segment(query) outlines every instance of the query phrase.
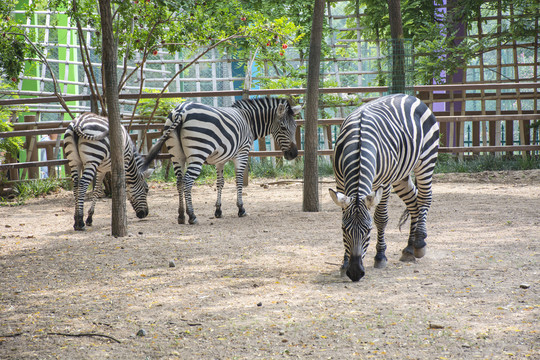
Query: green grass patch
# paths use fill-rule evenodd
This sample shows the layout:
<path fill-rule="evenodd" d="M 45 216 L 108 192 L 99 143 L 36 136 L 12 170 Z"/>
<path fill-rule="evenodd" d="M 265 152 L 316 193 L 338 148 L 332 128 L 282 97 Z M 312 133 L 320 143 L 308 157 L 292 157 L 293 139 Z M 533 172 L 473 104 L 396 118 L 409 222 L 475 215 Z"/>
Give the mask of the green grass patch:
<path fill-rule="evenodd" d="M 303 157 L 297 160 L 287 161 L 282 159 L 264 158 L 251 158 L 249 162 L 249 176 L 251 179 L 258 178 L 276 178 L 299 179 L 303 178 L 304 166 Z M 157 168 L 151 178 L 152 181 L 165 182 L 175 182 L 176 180 L 172 165 L 167 169 L 167 162 L 163 161 L 161 166 Z M 215 183 L 217 176 L 215 166 L 204 164 L 201 173 L 196 181 L 197 184 L 211 184 Z M 333 176 L 333 167 L 331 162 L 326 158 L 320 157 L 318 171 L 320 176 Z M 226 180 L 235 180 L 234 162 L 228 162 L 224 168 L 224 176 Z"/>
<path fill-rule="evenodd" d="M 486 171 L 517 170 L 521 170 L 540 169 L 540 157 L 535 156 L 524 158 L 520 156 L 516 156 L 510 158 L 502 156 L 486 155 L 467 157 L 460 159 L 456 156 L 451 154 L 439 154 L 438 161 L 435 168 L 435 173 L 472 173 Z"/>
<path fill-rule="evenodd" d="M 15 206 L 24 204 L 27 199 L 51 194 L 58 191 L 61 188 L 70 190 L 71 184 L 69 179 L 64 179 L 48 178 L 46 179 L 39 179 L 14 183 L 13 188 L 13 195 L 9 196 L 9 198 L 0 197 L 0 206 Z"/>

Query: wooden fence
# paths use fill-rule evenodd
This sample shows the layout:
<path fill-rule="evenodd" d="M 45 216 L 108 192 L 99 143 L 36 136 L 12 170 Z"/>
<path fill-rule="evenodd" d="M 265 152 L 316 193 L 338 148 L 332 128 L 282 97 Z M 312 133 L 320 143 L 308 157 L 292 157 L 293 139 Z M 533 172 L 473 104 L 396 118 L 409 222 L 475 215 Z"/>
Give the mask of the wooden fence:
<path fill-rule="evenodd" d="M 538 131 L 531 133 L 529 128 L 532 121 L 540 120 L 538 91 L 540 87 L 540 83 L 501 83 L 495 84 L 441 85 L 415 87 L 415 94 L 432 108 L 441 126 L 441 153 L 461 154 L 466 153 L 502 153 L 513 155 L 517 153 L 540 156 L 540 145 L 538 139 Z M 11 180 L 39 177 L 38 167 L 47 167 L 49 176 L 57 176 L 56 168 L 67 164 L 66 159 L 59 159 L 63 142 L 59 134 L 63 134 L 70 121 L 39 121 L 41 113 L 24 117 L 24 122 L 13 122 L 14 131 L 0 133 L 0 139 L 12 137 L 25 137 L 25 148 L 26 159 L 23 163 L 6 155 L 6 163 L 0 165 L 0 171 Z M 159 137 L 162 123 L 149 123 L 143 119 L 130 120 L 126 118 L 122 121 L 125 127 L 131 122 L 130 133 L 133 139 L 139 145 L 145 143 L 146 152 L 153 139 Z M 524 109 L 519 105 L 516 110 L 504 110 L 499 106 L 493 111 L 487 111 L 483 106 L 481 111 L 463 111 L 468 101 L 486 102 L 491 101 L 499 102 L 509 100 L 519 102 L 528 101 L 533 103 L 532 109 Z M 344 119 L 340 118 L 318 119 L 318 125 L 323 128 L 324 146 L 318 151 L 319 155 L 332 156 L 335 137 L 332 132 L 332 126 L 339 126 Z M 381 95 L 387 91 L 387 87 L 363 87 L 359 88 L 335 88 L 321 89 L 321 93 L 366 94 L 362 101 L 368 101 Z M 221 92 L 169 93 L 165 96 L 188 98 L 192 97 L 241 96 L 243 91 Z M 259 141 L 259 151 L 252 151 L 249 155 L 257 157 L 281 157 L 281 152 L 275 150 L 272 141 L 270 149 L 266 149 L 266 141 Z M 305 89 L 288 89 L 284 90 L 252 90 L 249 95 L 293 95 L 305 93 Z M 0 105 L 24 104 L 56 101 L 56 98 L 0 100 Z M 467 121 L 472 123 L 472 146 L 464 146 L 464 125 Z M 503 144 L 497 140 L 497 130 L 502 123 L 506 124 L 506 140 Z M 519 123 L 519 144 L 514 141 L 514 121 Z M 297 143 L 300 144 L 300 133 L 305 121 L 301 118 L 298 122 Z M 38 151 L 44 151 L 48 160 L 40 161 L 38 157 Z M 437 111 L 436 104 L 445 104 L 443 111 Z M 132 98 L 137 95 L 123 94 L 122 98 Z M 49 136 L 48 140 L 39 140 L 38 136 Z M 157 94 L 143 94 L 149 99 Z M 299 156 L 303 156 L 303 149 L 299 148 Z M 66 96 L 65 101 L 77 100 Z M 160 158 L 166 158 L 168 154 L 161 154 Z M 485 124 L 481 129 L 480 124 Z"/>

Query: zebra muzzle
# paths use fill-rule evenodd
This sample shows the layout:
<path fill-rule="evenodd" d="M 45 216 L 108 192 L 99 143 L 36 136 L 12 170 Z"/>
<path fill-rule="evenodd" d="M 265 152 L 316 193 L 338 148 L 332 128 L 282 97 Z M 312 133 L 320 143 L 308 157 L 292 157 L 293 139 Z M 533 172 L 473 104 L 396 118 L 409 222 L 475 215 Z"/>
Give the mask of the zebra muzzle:
<path fill-rule="evenodd" d="M 349 260 L 349 262 L 348 267 L 346 271 L 346 275 L 354 282 L 356 282 L 360 280 L 365 274 L 365 270 L 363 266 L 361 257 L 359 256 L 352 256 Z"/>
<path fill-rule="evenodd" d="M 298 155 L 298 150 L 296 145 L 295 144 L 291 144 L 290 148 L 288 150 L 284 151 L 283 151 L 285 159 L 287 160 L 291 160 L 295 159 Z"/>
<path fill-rule="evenodd" d="M 141 219 L 146 217 L 148 214 L 148 210 L 146 209 L 142 209 L 144 210 L 140 210 L 136 212 L 136 216 Z"/>

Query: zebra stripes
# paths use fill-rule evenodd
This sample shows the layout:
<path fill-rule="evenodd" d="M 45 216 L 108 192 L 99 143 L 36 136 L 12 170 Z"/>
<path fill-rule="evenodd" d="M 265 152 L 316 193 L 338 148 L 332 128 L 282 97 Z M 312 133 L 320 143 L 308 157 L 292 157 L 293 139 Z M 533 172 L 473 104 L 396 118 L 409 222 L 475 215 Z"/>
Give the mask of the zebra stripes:
<path fill-rule="evenodd" d="M 239 100 L 230 107 L 215 107 L 193 102 L 185 102 L 176 107 L 169 115 L 164 127 L 163 134 L 151 149 L 145 161 L 145 168 L 157 156 L 164 143 L 171 155 L 177 182 L 177 188 L 179 195 L 178 224 L 185 223 L 184 211 L 188 213 L 190 225 L 198 222 L 193 209 L 191 191 L 194 180 L 199 176 L 204 163 L 216 165 L 217 175 L 217 195 L 215 217 L 220 218 L 222 214 L 221 205 L 221 195 L 224 184 L 223 169 L 226 162 L 231 160 L 235 163 L 238 217 L 247 215 L 243 206 L 242 193 L 244 171 L 247 165 L 249 152 L 255 139 L 263 137 L 271 133 L 287 160 L 294 159 L 298 153 L 295 139 L 296 123 L 293 117 L 300 112 L 301 106 L 291 106 L 287 100 L 274 98 L 261 98 L 255 99 Z M 184 209 L 184 196 L 186 209 Z"/>
<path fill-rule="evenodd" d="M 111 168 L 108 119 L 92 113 L 83 113 L 74 119 L 69 125 L 64 135 L 64 155 L 71 169 L 75 202 L 74 230 L 84 230 L 85 224 L 83 217 L 84 213 L 83 209 L 85 196 L 90 183 L 95 180 L 91 205 L 85 225 L 91 226 L 95 206 L 104 176 Z M 148 215 L 147 195 L 148 186 L 145 180 L 151 173 L 151 171 L 142 172 L 143 159 L 137 152 L 126 130 L 122 128 L 124 151 L 124 159 L 126 175 L 127 195 L 138 217 L 143 218 Z"/>
<path fill-rule="evenodd" d="M 383 97 L 365 104 L 347 117 L 343 123 L 334 149 L 334 169 L 337 187 L 337 191 L 330 189 L 330 194 L 335 203 L 343 209 L 342 216 L 343 239 L 345 247 L 345 254 L 342 269 L 352 281 L 357 281 L 364 276 L 365 272 L 362 260 L 369 244 L 372 221 L 369 209 L 375 206 L 373 220 L 377 229 L 377 240 L 375 262 L 375 268 L 383 268 L 387 262 L 385 254 L 386 247 L 384 231 L 388 221 L 387 207 L 391 186 L 405 203 L 407 212 L 411 217 L 410 232 L 407 246 L 402 253 L 401 261 L 412 261 L 425 255 L 426 219 L 432 199 L 431 185 L 433 172 L 437 158 L 439 138 L 439 129 L 436 119 L 428 107 L 415 97 L 400 94 Z"/>

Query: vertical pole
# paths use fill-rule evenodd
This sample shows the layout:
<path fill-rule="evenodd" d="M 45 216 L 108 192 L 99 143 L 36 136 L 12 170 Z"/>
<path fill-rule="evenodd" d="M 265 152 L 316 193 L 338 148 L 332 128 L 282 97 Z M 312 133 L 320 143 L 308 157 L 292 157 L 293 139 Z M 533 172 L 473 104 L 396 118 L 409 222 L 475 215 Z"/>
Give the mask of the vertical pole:
<path fill-rule="evenodd" d="M 113 236 L 118 237 L 123 237 L 127 235 L 126 196 L 125 181 L 125 172 L 123 154 L 122 126 L 120 120 L 120 114 L 118 92 L 117 67 L 117 50 L 112 23 L 112 17 L 111 4 L 110 0 L 99 0 L 102 30 L 103 45 L 102 54 L 102 64 L 103 72 L 105 76 L 104 81 L 106 92 L 106 100 L 108 111 L 111 153 L 112 195 L 111 231 Z"/>
<path fill-rule="evenodd" d="M 37 135 L 33 135 L 28 137 L 27 135 L 25 145 L 27 158 L 26 159 L 27 162 L 31 162 L 38 161 Z M 29 179 L 35 179 L 39 178 L 39 168 L 35 167 L 31 167 L 27 169 Z M 36 122 L 36 115 L 24 115 L 24 122 Z"/>
<path fill-rule="evenodd" d="M 388 0 L 390 29 L 391 34 L 392 62 L 392 69 L 391 86 L 389 90 L 390 93 L 405 93 L 405 58 L 404 43 L 400 0 Z"/>
<path fill-rule="evenodd" d="M 310 41 L 307 87 L 305 111 L 305 135 L 304 168 L 303 201 L 303 211 L 310 212 L 319 212 L 318 182 L 318 164 L 317 159 L 318 137 L 317 131 L 318 127 L 319 80 L 320 78 L 320 67 L 321 47 L 324 16 L 324 0 L 315 0 Z"/>

